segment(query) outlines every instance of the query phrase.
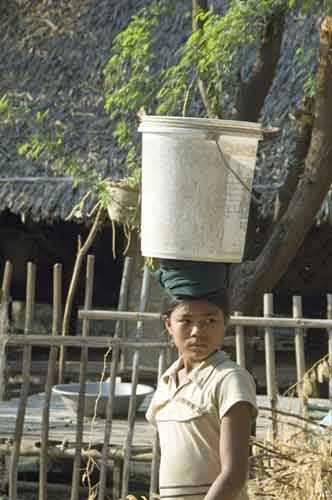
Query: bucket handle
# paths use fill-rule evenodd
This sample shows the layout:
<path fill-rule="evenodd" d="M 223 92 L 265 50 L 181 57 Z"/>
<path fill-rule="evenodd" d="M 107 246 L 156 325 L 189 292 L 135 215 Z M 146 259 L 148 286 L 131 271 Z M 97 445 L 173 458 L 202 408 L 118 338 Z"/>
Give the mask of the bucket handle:
<path fill-rule="evenodd" d="M 252 191 L 244 181 L 235 170 L 231 167 L 222 150 L 219 144 L 217 139 L 215 139 L 215 142 L 219 151 L 222 160 L 226 167 L 234 176 L 240 183 L 249 194 L 251 198 L 256 204 L 260 203 L 259 199 L 254 195 Z"/>

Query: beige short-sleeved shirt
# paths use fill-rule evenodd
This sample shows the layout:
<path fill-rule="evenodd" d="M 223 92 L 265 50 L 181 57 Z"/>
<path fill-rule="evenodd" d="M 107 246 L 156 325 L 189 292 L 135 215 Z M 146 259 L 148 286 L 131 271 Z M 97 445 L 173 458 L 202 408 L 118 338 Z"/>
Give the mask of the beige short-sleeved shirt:
<path fill-rule="evenodd" d="M 170 367 L 161 378 L 149 408 L 146 415 L 148 421 L 157 426 L 160 439 L 161 452 L 160 475 L 160 498 L 176 500 L 203 500 L 210 487 L 220 472 L 221 468 L 219 449 L 220 427 L 221 419 L 233 405 L 241 401 L 247 402 L 253 406 L 253 417 L 257 416 L 255 385 L 253 380 L 249 373 L 230 360 L 227 354 L 219 350 L 188 374 L 188 380 L 178 387 L 176 385 L 176 374 L 182 362 L 181 358 Z M 244 500 L 248 498 L 244 489 L 236 500 Z"/>

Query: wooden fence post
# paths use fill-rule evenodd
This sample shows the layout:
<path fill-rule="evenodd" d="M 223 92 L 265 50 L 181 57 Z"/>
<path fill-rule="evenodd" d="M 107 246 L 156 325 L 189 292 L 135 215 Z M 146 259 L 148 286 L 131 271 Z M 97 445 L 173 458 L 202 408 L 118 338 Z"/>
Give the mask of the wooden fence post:
<path fill-rule="evenodd" d="M 275 350 L 273 332 L 272 328 L 265 328 L 265 335 L 264 339 L 265 343 L 266 372 L 267 392 L 269 399 L 272 412 L 272 438 L 275 439 L 277 435 L 277 424 L 276 415 L 274 411 L 276 409 L 277 397 L 276 365 L 275 358 Z M 264 294 L 263 303 L 264 317 L 268 317 L 273 315 L 273 294 Z"/>
<path fill-rule="evenodd" d="M 155 434 L 153 442 L 153 449 L 151 469 L 150 493 L 149 497 L 150 499 L 157 498 L 157 492 L 159 488 L 159 476 L 160 454 L 160 449 L 159 436 L 157 430 L 155 430 Z M 159 356 L 158 365 L 158 382 L 165 369 L 166 353 L 166 349 L 161 349 Z"/>
<path fill-rule="evenodd" d="M 329 362 L 332 367 L 332 329 L 328 329 L 328 346 Z M 332 319 L 332 294 L 327 294 L 327 319 Z M 329 397 L 331 400 L 332 396 L 332 377 L 330 377 L 329 382 Z"/>
<path fill-rule="evenodd" d="M 127 435 L 125 443 L 124 452 L 122 488 L 122 498 L 124 499 L 128 496 L 129 473 L 132 443 L 135 423 L 136 403 L 136 394 L 139 372 L 140 351 L 137 348 L 134 353 L 133 360 L 132 384 L 131 393 L 128 415 L 128 422 Z M 149 296 L 151 275 L 149 270 L 146 266 L 144 269 L 139 308 L 139 312 L 145 312 L 147 305 Z M 136 335 L 136 342 L 143 338 L 143 322 L 139 321 L 137 324 Z"/>
<path fill-rule="evenodd" d="M 81 358 L 79 382 L 80 386 L 79 390 L 76 426 L 75 453 L 73 464 L 72 486 L 71 495 L 71 500 L 78 500 L 79 498 L 80 483 L 81 477 L 81 454 L 83 439 L 84 416 L 85 404 L 85 392 L 86 376 L 88 360 L 88 347 L 81 347 Z M 88 254 L 87 263 L 86 276 L 85 299 L 84 305 L 85 309 L 90 309 L 92 305 L 92 300 L 94 276 L 94 256 Z M 90 332 L 90 319 L 83 319 L 82 332 L 83 337 L 89 336 Z"/>
<path fill-rule="evenodd" d="M 245 351 L 245 346 L 244 327 L 236 324 L 235 329 L 235 334 L 236 356 L 236 362 L 243 368 L 247 367 L 246 366 Z M 243 314 L 240 312 L 234 312 L 234 316 L 240 316 Z"/>
<path fill-rule="evenodd" d="M 123 272 L 120 289 L 118 308 L 119 311 L 126 311 L 128 308 L 128 294 L 134 261 L 133 257 L 128 256 L 125 258 Z M 115 332 L 115 337 L 127 338 L 127 326 L 125 321 L 118 320 L 116 323 Z M 121 349 L 120 366 L 120 370 L 124 370 L 126 366 L 127 362 L 127 357 L 126 348 Z"/>
<path fill-rule="evenodd" d="M 98 499 L 103 500 L 105 496 L 106 486 L 107 467 L 109 454 L 109 445 L 111 437 L 114 402 L 114 397 L 118 365 L 120 350 L 119 346 L 114 346 L 112 350 L 112 355 L 109 392 L 109 397 L 107 405 L 103 448 L 100 469 L 99 490 Z M 125 260 L 120 290 L 118 310 L 123 311 L 127 310 L 129 285 L 133 266 L 133 257 L 126 257 Z M 114 338 L 126 338 L 126 325 L 125 321 L 117 320 L 115 330 Z M 119 496 L 120 485 L 120 481 L 114 481 L 120 465 L 114 459 L 113 486 L 113 492 Z M 126 348 L 121 348 L 121 367 L 126 367 Z"/>
<path fill-rule="evenodd" d="M 41 446 L 40 459 L 39 482 L 39 500 L 47 500 L 47 481 L 48 459 L 49 418 L 52 388 L 55 379 L 58 348 L 51 345 L 49 355 L 49 361 L 45 389 L 42 418 L 41 431 Z M 61 334 L 62 306 L 62 264 L 56 264 L 53 269 L 53 307 L 52 330 L 52 335 L 56 336 Z"/>
<path fill-rule="evenodd" d="M 296 362 L 297 376 L 298 388 L 297 392 L 300 399 L 301 408 L 304 416 L 307 415 L 307 405 L 303 396 L 303 385 L 302 380 L 306 371 L 305 364 L 304 339 L 304 332 L 303 328 L 295 328 L 295 348 Z M 303 317 L 302 298 L 301 296 L 293 296 L 293 317 L 298 319 Z"/>
<path fill-rule="evenodd" d="M 13 269 L 12 265 L 10 261 L 6 261 L 0 294 L 0 401 L 6 400 L 8 396 L 7 391 L 8 390 L 7 383 L 6 351 L 6 339 L 9 332 L 9 323 L 8 312 L 10 300 L 10 291 Z"/>
<path fill-rule="evenodd" d="M 23 433 L 24 423 L 26 409 L 30 386 L 30 378 L 32 345 L 25 345 L 23 352 L 22 377 L 23 377 L 22 383 L 18 410 L 15 428 L 14 444 L 11 456 L 10 469 L 9 492 L 9 496 L 11 500 L 17 500 L 17 467 L 19 458 L 21 442 Z M 30 261 L 27 266 L 26 304 L 25 315 L 25 321 L 24 336 L 28 335 L 31 331 L 34 316 L 35 302 L 36 267 L 31 261 Z"/>

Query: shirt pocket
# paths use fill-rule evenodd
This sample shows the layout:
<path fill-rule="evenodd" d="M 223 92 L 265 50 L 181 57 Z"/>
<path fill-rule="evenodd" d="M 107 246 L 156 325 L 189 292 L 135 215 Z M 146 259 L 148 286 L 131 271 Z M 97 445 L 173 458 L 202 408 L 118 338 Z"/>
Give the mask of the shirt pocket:
<path fill-rule="evenodd" d="M 158 408 L 156 408 L 155 417 L 156 422 L 168 421 L 183 422 L 189 421 L 198 418 L 211 412 L 211 405 L 206 400 L 197 400 L 197 398 L 189 398 L 182 394 L 178 394 Z"/>

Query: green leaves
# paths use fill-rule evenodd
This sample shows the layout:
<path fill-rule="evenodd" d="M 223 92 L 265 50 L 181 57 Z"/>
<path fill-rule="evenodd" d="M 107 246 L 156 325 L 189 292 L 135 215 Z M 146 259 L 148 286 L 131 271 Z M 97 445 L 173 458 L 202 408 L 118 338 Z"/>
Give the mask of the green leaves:
<path fill-rule="evenodd" d="M 212 9 L 207 12 L 200 11 L 198 17 L 201 27 L 188 35 L 186 42 L 177 50 L 173 64 L 163 67 L 157 60 L 160 56 L 156 48 L 160 51 L 159 28 L 165 16 L 172 16 L 171 2 L 155 0 L 133 17 L 127 27 L 115 38 L 111 56 L 105 68 L 105 108 L 116 123 L 114 134 L 117 146 L 126 156 L 126 165 L 129 171 L 138 169 L 139 155 L 137 127 L 138 123 L 136 116 L 139 109 L 143 108 L 147 114 L 168 115 L 182 115 L 190 111 L 191 95 L 197 94 L 199 79 L 205 82 L 209 100 L 220 118 L 221 114 L 219 102 L 223 102 L 223 95 L 227 94 L 229 100 L 235 97 L 239 80 L 238 71 L 245 62 L 248 45 L 259 44 L 267 23 L 271 17 L 289 9 L 304 9 L 313 8 L 320 0 L 230 0 L 228 9 L 222 16 Z M 312 77 L 307 79 L 304 90 L 310 95 L 314 92 L 314 82 Z"/>
<path fill-rule="evenodd" d="M 304 91 L 306 96 L 311 98 L 315 96 L 316 92 L 316 75 L 310 74 L 307 78 L 305 82 L 304 83 L 304 87 L 303 85 Z"/>
<path fill-rule="evenodd" d="M 6 95 L 3 95 L 0 99 L 0 114 L 7 115 L 8 115 L 10 108 L 9 101 Z"/>
<path fill-rule="evenodd" d="M 105 107 L 111 118 L 117 122 L 114 132 L 114 136 L 118 148 L 125 153 L 128 174 L 132 181 L 139 177 L 138 163 L 139 156 L 137 127 L 138 123 L 137 113 L 142 107 L 147 112 L 152 113 L 156 106 L 156 90 L 160 85 L 160 72 L 153 73 L 154 60 L 157 56 L 153 50 L 153 38 L 162 16 L 166 14 L 173 5 L 158 1 L 154 1 L 148 7 L 144 7 L 138 14 L 132 17 L 128 26 L 114 39 L 112 55 L 107 64 L 104 71 L 105 79 Z"/>

